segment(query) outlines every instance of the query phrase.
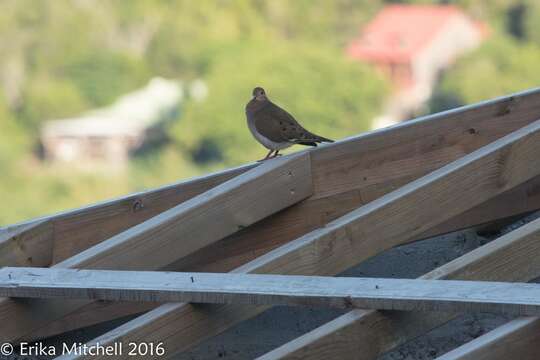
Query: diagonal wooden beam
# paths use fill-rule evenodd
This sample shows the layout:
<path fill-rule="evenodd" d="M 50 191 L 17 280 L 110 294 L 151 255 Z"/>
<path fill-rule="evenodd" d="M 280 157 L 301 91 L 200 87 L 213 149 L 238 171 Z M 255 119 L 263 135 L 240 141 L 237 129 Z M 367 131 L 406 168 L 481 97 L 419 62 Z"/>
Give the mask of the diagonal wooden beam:
<path fill-rule="evenodd" d="M 249 164 L 240 167 L 234 168 L 150 190 L 132 194 L 127 196 L 93 205 L 53 216 L 54 232 L 54 248 L 52 264 L 56 264 L 122 232 L 182 203 L 258 166 L 258 164 Z"/>
<path fill-rule="evenodd" d="M 0 266 L 50 266 L 68 258 L 118 233 L 138 224 L 168 209 L 232 178 L 256 166 L 254 163 L 249 165 L 220 172 L 158 188 L 141 192 L 48 216 L 43 217 L 7 227 L 0 227 Z"/>
<path fill-rule="evenodd" d="M 235 270 L 240 273 L 261 273 L 334 275 L 384 250 L 406 242 L 431 228 L 448 220 L 538 175 L 540 171 L 540 120 L 529 125 L 409 184 L 349 213 L 319 229 L 313 231 Z M 206 338 L 216 334 L 237 323 L 261 312 L 265 308 L 246 309 L 231 305 L 222 305 L 201 310 L 187 304 L 170 303 L 159 307 L 92 341 L 100 344 L 138 339 L 148 341 L 165 341 L 169 356 L 175 353 L 189 348 Z"/>
<path fill-rule="evenodd" d="M 324 198 L 331 194 L 345 193 L 353 191 L 361 192 L 362 198 L 349 195 L 338 200 L 351 210 L 354 203 L 365 203 L 409 181 L 427 173 L 534 120 L 540 111 L 540 88 L 527 91 L 423 117 L 391 128 L 360 135 L 314 151 L 314 182 L 316 198 Z M 36 266 L 50 265 L 63 260 L 223 182 L 252 168 L 256 163 L 245 166 L 134 194 L 26 222 L 20 225 L 27 225 L 35 220 L 52 222 L 54 252 L 46 240 L 45 246 L 49 246 L 44 253 L 54 255 L 47 259 L 48 264 L 34 263 L 28 260 L 26 264 L 0 263 L 5 266 L 13 265 Z M 319 217 L 336 218 L 340 212 L 328 204 Z M 23 237 L 20 246 L 26 248 L 25 241 L 35 241 L 33 237 Z M 254 249 L 246 249 L 244 253 L 249 254 Z M 0 234 L 7 229 L 0 228 Z M 368 156 L 357 157 L 360 153 Z"/>
<path fill-rule="evenodd" d="M 526 317 L 516 319 L 505 324 L 457 348 L 452 351 L 437 358 L 436 360 L 505 360 L 514 358 L 522 360 L 534 360 L 538 359 L 538 346 L 540 339 L 540 321 L 538 317 Z"/>
<path fill-rule="evenodd" d="M 0 270 L 0 295 L 23 298 L 104 300 L 113 301 L 186 302 L 218 304 L 318 306 L 324 307 L 414 311 L 441 311 L 445 312 L 468 311 L 477 311 L 522 316 L 540 316 L 540 284 L 474 281 L 372 278 L 253 274 L 181 272 L 92 270 L 8 267 Z"/>
<path fill-rule="evenodd" d="M 255 225 L 248 229 L 202 250 L 177 263 L 173 270 L 228 271 L 289 241 L 329 222 L 361 206 L 459 158 L 537 119 L 540 114 L 540 90 L 534 90 L 412 120 L 393 127 L 362 134 L 333 144 L 311 150 L 314 195 L 309 199 Z M 440 231 L 421 234 L 419 239 L 485 222 L 492 216 L 499 216 L 496 209 L 508 209 L 508 216 L 525 212 L 520 209 L 534 207 L 540 191 L 538 185 L 519 190 L 519 194 L 501 201 L 504 206 L 488 206 L 472 210 L 472 213 L 462 214 L 433 230 Z M 252 240 L 255 235 L 258 240 L 255 246 Z"/>
<path fill-rule="evenodd" d="M 243 166 L 149 190 L 40 218 L 11 226 L 0 228 L 0 266 L 50 266 L 74 255 L 104 240 L 146 220 L 259 165 L 257 163 Z M 68 330 L 87 326 L 107 320 L 144 312 L 156 306 L 146 303 L 110 303 L 102 302 L 97 304 L 90 304 L 64 318 L 52 322 L 35 333 L 34 338 L 40 338 L 62 333 Z"/>
<path fill-rule="evenodd" d="M 48 266 L 52 260 L 54 230 L 52 222 L 46 219 L 42 220 L 37 220 L 14 226 L 0 229 L 0 266 Z"/>
<path fill-rule="evenodd" d="M 459 229 L 480 226 L 491 223 L 498 228 L 500 222 L 527 211 L 540 208 L 540 176 L 531 180 L 492 199 L 416 237 L 413 241 Z M 277 228 L 265 226 L 261 229 L 259 224 L 265 223 L 269 220 L 275 222 L 277 216 L 272 216 L 240 232 L 238 236 L 234 235 L 228 238 L 217 247 L 209 246 L 224 258 L 217 258 L 218 262 L 213 262 L 213 257 L 201 258 L 199 263 L 191 263 L 203 254 L 208 254 L 208 248 L 201 249 L 192 256 L 187 256 L 191 260 L 187 263 L 182 260 L 165 268 L 164 270 L 175 271 L 195 270 L 200 271 L 229 271 L 236 265 L 240 265 L 262 253 L 266 249 L 265 244 L 260 244 L 260 240 L 271 239 L 275 240 L 274 245 L 284 240 L 283 233 L 278 232 Z M 70 313 L 61 319 L 55 320 L 32 334 L 31 339 L 44 338 L 77 328 L 128 315 L 140 313 L 155 308 L 154 304 L 127 302 L 101 302 L 97 304 L 89 304 Z M 312 201 L 308 199 L 283 211 L 290 214 L 293 208 L 300 207 L 305 211 L 305 216 L 300 218 L 294 218 L 294 224 L 315 216 L 303 205 Z M 231 247 L 238 240 L 242 240 L 252 232 L 251 227 L 259 229 L 256 242 L 243 242 Z M 313 206 L 312 210 L 317 212 L 326 211 L 324 206 L 319 207 Z M 265 238 L 267 233 L 272 233 L 276 236 L 272 238 Z M 335 200 L 325 199 L 325 201 L 339 201 L 339 196 Z M 251 253 L 245 253 L 246 249 L 251 249 Z M 282 227 L 292 224 L 288 221 Z M 325 218 L 330 216 L 327 211 Z"/>
<path fill-rule="evenodd" d="M 415 313 L 409 314 L 385 312 L 353 310 L 287 343 L 260 357 L 261 360 L 280 359 L 324 359 L 328 358 L 357 359 L 363 360 L 374 359 L 393 348 L 435 328 L 458 316 L 460 314 L 423 314 Z M 540 257 L 540 219 L 537 219 L 426 274 L 420 279 L 451 279 L 501 281 L 529 281 L 540 276 L 540 263 L 532 260 Z"/>
<path fill-rule="evenodd" d="M 308 199 L 286 209 L 168 266 L 168 270 L 229 271 L 277 247 L 327 223 L 362 205 L 430 172 L 535 120 L 540 112 L 540 90 L 536 89 L 424 117 L 389 128 L 366 133 L 311 151 L 314 194 Z M 61 260 L 74 254 L 115 234 L 148 218 L 148 214 L 165 210 L 203 191 L 204 187 L 214 185 L 254 165 L 239 168 L 159 189 L 90 207 L 87 212 L 72 211 L 61 215 L 58 222 L 54 221 L 55 247 L 56 260 Z M 540 208 L 540 176 L 506 192 L 437 226 L 418 236 L 416 240 L 520 214 Z M 99 322 L 147 310 L 148 304 L 120 303 L 103 303 L 84 306 L 34 332 L 30 338 L 42 338 Z"/>
<path fill-rule="evenodd" d="M 300 154 L 269 161 L 202 194 L 195 197 L 66 260 L 53 267 L 59 268 L 122 269 L 157 269 L 262 219 L 307 197 L 312 194 L 309 153 Z M 88 301 L 74 301 L 70 302 L 33 300 L 21 302 L 10 299 L 3 299 L 0 303 L 0 321 L 4 324 L 0 329 L 0 338 L 7 340 L 20 338 L 43 325 L 85 305 Z"/>
<path fill-rule="evenodd" d="M 540 91 L 533 90 L 432 115 L 391 128 L 361 135 L 312 151 L 315 196 L 228 238 L 201 250 L 171 266 L 172 270 L 195 269 L 209 271 L 228 271 L 270 250 L 347 212 L 501 136 L 531 122 L 540 112 Z M 57 262 L 177 204 L 234 175 L 245 171 L 253 165 L 223 172 L 67 212 L 46 218 L 53 222 L 55 248 Z M 491 203 L 470 210 L 420 236 L 422 238 L 510 216 L 539 208 L 539 179 L 513 190 Z M 97 306 L 86 306 L 34 333 L 33 337 L 44 337 L 109 319 L 143 311 L 149 307 L 144 305 L 108 303 Z M 255 244 L 251 239 L 255 233 L 258 240 Z M 8 264 L 3 265 L 43 265 L 39 264 Z M 334 178 L 333 173 L 340 173 L 339 179 Z"/>

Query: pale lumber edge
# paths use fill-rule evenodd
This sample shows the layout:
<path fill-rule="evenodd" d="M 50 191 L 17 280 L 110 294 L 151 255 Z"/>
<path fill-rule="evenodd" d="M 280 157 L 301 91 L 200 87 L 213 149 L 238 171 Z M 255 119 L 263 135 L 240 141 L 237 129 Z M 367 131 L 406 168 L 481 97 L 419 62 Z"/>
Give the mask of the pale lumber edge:
<path fill-rule="evenodd" d="M 158 215 L 84 251 L 54 266 L 59 268 L 140 269 L 158 269 L 197 250 L 261 219 L 306 198 L 312 194 L 309 154 L 306 152 L 268 161 L 253 169 Z M 1 299 L 0 304 L 0 321 L 7 325 L 0 327 L 0 339 L 14 340 L 24 336 L 52 321 L 56 320 L 89 302 L 81 300 L 66 302 L 52 300 L 26 301 L 24 306 L 12 299 Z"/>
<path fill-rule="evenodd" d="M 183 302 L 221 304 L 312 306 L 412 311 L 441 311 L 445 312 L 476 311 L 522 316 L 540 316 L 540 284 L 474 281 L 341 277 L 255 274 L 140 271 L 124 271 L 7 267 L 0 270 L 0 296 L 11 297 L 47 299 L 51 298 L 121 301 L 162 302 Z"/>
<path fill-rule="evenodd" d="M 437 358 L 436 360 L 505 360 L 509 359 L 530 360 L 537 360 L 539 356 L 540 330 L 540 320 L 536 317 L 528 317 L 526 318 L 519 318 L 509 322 L 457 348 L 452 351 Z"/>
<path fill-rule="evenodd" d="M 341 316 L 275 349 L 260 357 L 261 360 L 280 359 L 322 359 L 334 357 L 365 360 L 375 358 L 397 346 L 423 334 L 457 316 L 459 314 L 426 314 L 418 313 L 404 314 L 355 310 Z M 529 281 L 540 276 L 540 262 L 534 260 L 540 257 L 540 219 L 537 219 L 422 276 L 423 279 L 450 279 L 504 281 Z"/>
<path fill-rule="evenodd" d="M 235 270 L 235 272 L 256 273 L 305 274 L 333 275 L 388 248 L 401 244 L 437 225 L 481 203 L 538 175 L 540 168 L 540 159 L 537 155 L 540 150 L 540 121 L 529 125 L 407 185 L 349 213 L 325 226 L 293 241 Z M 189 305 L 178 304 L 163 306 L 146 314 L 142 318 L 133 320 L 110 332 L 92 341 L 102 343 L 135 339 L 155 340 L 166 339 L 167 346 L 172 354 L 189 348 L 202 340 L 218 333 L 240 321 L 263 310 L 259 309 L 242 313 L 233 306 L 223 306 L 197 317 L 197 322 L 185 321 L 192 311 Z M 156 330 L 157 323 L 167 324 Z M 211 323 L 220 319 L 219 326 Z"/>

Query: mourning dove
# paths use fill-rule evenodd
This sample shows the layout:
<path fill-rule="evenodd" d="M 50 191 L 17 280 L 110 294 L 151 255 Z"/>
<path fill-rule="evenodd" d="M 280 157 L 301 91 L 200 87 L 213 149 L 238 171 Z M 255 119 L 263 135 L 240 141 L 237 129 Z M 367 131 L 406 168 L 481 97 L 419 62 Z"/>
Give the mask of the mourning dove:
<path fill-rule="evenodd" d="M 255 138 L 257 140 L 270 151 L 263 160 L 279 156 L 278 152 L 295 144 L 311 146 L 317 146 L 317 143 L 326 142 L 334 142 L 332 140 L 316 135 L 303 128 L 295 119 L 291 114 L 273 103 L 267 97 L 264 89 L 260 87 L 256 87 L 252 93 L 253 97 L 246 106 L 246 114 L 248 127 Z"/>

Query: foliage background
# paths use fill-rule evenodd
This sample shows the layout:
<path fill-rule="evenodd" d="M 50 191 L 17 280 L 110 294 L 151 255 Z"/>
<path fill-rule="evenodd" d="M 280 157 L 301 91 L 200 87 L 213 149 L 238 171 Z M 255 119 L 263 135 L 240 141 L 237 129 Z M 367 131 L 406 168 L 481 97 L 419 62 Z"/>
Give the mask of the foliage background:
<path fill-rule="evenodd" d="M 380 8 L 389 2 L 430 3 L 453 3 L 463 8 L 472 16 L 489 24 L 492 33 L 488 42 L 462 59 L 442 77 L 427 110 L 432 112 L 536 86 L 540 79 L 537 68 L 540 58 L 540 5 L 534 0 L 393 1 L 375 0 L 120 0 L 3 0 L 0 15 L 0 197 L 6 205 L 0 208 L 0 226 L 33 217 L 132 192 L 260 158 L 266 151 L 251 139 L 245 124 L 244 107 L 254 86 L 264 86 L 273 100 L 288 109 L 311 130 L 337 139 L 367 130 L 371 119 L 378 114 L 390 88 L 385 80 L 371 67 L 346 59 L 344 47 Z M 120 95 L 144 85 L 154 75 L 187 81 L 203 79 L 209 87 L 209 97 L 201 103 L 189 98 L 182 106 L 179 118 L 168 128 L 169 142 L 137 156 L 124 171 L 97 169 L 90 173 L 41 162 L 38 158 L 40 125 L 47 120 L 77 115 L 84 111 L 109 104 Z"/>

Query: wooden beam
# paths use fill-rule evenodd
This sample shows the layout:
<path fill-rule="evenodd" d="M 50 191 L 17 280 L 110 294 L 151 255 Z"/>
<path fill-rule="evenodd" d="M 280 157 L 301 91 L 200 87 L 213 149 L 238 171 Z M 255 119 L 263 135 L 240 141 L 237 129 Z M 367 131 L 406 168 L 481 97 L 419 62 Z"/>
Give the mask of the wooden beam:
<path fill-rule="evenodd" d="M 531 122 L 540 112 L 540 89 L 535 89 L 431 115 L 390 128 L 363 134 L 335 144 L 318 149 L 312 153 L 314 160 L 314 182 L 316 197 L 325 198 L 328 194 L 349 193 L 338 200 L 349 209 L 368 202 L 377 197 Z M 55 258 L 48 261 L 53 264 L 63 260 L 180 203 L 256 166 L 256 163 L 245 166 L 146 191 L 37 219 L 51 221 L 53 226 L 54 250 L 48 249 L 45 253 L 53 253 Z M 314 226 L 314 219 L 320 224 L 341 216 L 331 200 L 318 215 L 309 222 L 296 221 L 299 227 Z M 26 264 L 5 263 L 0 265 L 43 266 L 30 262 Z M 276 247 L 275 243 L 265 245 L 265 249 Z M 340 178 L 336 180 L 332 173 L 341 173 Z M 246 249 L 245 256 L 254 250 Z M 352 191 L 356 191 L 358 196 L 353 196 Z"/>
<path fill-rule="evenodd" d="M 387 351 L 455 318 L 459 314 L 408 314 L 385 312 L 354 310 L 339 317 L 287 343 L 260 357 L 261 360 L 280 359 L 323 359 L 336 357 L 342 359 L 375 359 Z M 533 260 L 540 257 L 540 218 L 515 230 L 440 267 L 421 277 L 421 279 L 451 279 L 501 281 L 529 281 L 540 276 L 540 262 Z"/>
<path fill-rule="evenodd" d="M 64 212 L 6 227 L 0 228 L 0 266 L 50 266 L 74 255 L 102 241 L 150 218 L 201 193 L 253 168 L 259 164 L 250 164 L 239 167 L 146 191 Z M 41 338 L 112 319 L 144 312 L 156 306 L 146 303 L 101 303 L 87 305 L 63 318 L 52 322 L 35 333 L 34 338 Z"/>
<path fill-rule="evenodd" d="M 424 117 L 389 128 L 366 133 L 311 151 L 314 195 L 307 200 L 290 207 L 224 239 L 202 249 L 168 266 L 168 270 L 229 271 L 341 216 L 366 203 L 434 170 L 535 120 L 540 112 L 540 90 L 533 90 Z M 420 235 L 411 241 L 516 215 L 540 208 L 540 176 L 464 213 Z M 81 250 L 104 239 L 100 229 L 108 229 L 120 224 L 126 224 L 134 217 L 168 201 L 167 194 L 156 196 L 156 204 L 144 199 L 142 210 L 134 214 L 131 210 L 138 203 L 135 199 L 109 211 L 98 212 L 104 216 L 83 214 L 66 219 L 66 223 L 55 230 L 55 234 L 65 234 L 61 252 L 67 257 L 75 254 L 77 247 Z M 119 303 L 106 303 L 97 305 L 91 304 L 81 308 L 33 333 L 32 338 L 42 338 L 114 318 L 143 311 L 149 308 L 147 304 Z M 172 185 L 170 199 L 177 201 L 168 207 L 179 204 L 178 197 L 189 190 Z M 199 191 L 206 178 L 197 178 L 185 184 Z M 209 177 L 207 182 L 221 180 L 230 174 L 220 173 Z M 103 227 L 99 221 L 84 221 L 93 217 L 106 223 Z M 79 233 L 86 235 L 78 242 Z M 230 171 L 246 171 L 245 167 Z M 71 247 L 71 240 L 78 245 Z"/>
<path fill-rule="evenodd" d="M 47 266 L 52 262 L 53 239 L 53 226 L 50 220 L 38 220 L 6 228 L 0 229 L 0 266 Z"/>
<path fill-rule="evenodd" d="M 259 164 L 249 164 L 244 166 L 188 180 L 151 190 L 133 194 L 117 199 L 97 204 L 54 216 L 54 256 L 52 264 L 56 264 L 77 254 L 113 236 L 199 195 L 253 168 Z"/>
<path fill-rule="evenodd" d="M 6 297 L 49 299 L 74 299 L 120 301 L 167 302 L 185 302 L 219 304 L 312 306 L 343 308 L 357 308 L 387 310 L 456 312 L 461 311 L 477 311 L 522 316 L 540 316 L 540 284 L 475 281 L 338 277 L 220 273 L 137 271 L 92 270 L 8 267 L 0 270 L 0 295 Z"/>
<path fill-rule="evenodd" d="M 405 122 L 396 126 L 363 134 L 311 151 L 314 195 L 308 199 L 239 233 L 201 250 L 175 264 L 172 270 L 228 271 L 329 222 L 355 209 L 475 150 L 536 120 L 540 115 L 540 89 L 531 91 L 440 113 Z M 495 220 L 501 215 L 496 209 L 509 209 L 502 217 L 520 214 L 540 207 L 540 179 L 531 187 L 519 189 L 515 195 L 484 207 L 480 206 L 469 213 L 458 215 L 432 232 L 421 234 L 417 239 L 455 230 Z M 255 236 L 258 242 L 253 242 Z"/>
<path fill-rule="evenodd" d="M 54 266 L 58 268 L 123 269 L 158 269 L 211 243 L 216 241 L 299 201 L 312 194 L 309 153 L 301 153 L 295 155 L 266 162 L 251 170 L 121 233 Z M 10 299 L 3 299 L 0 303 L 0 321 L 4 324 L 0 329 L 0 339 L 17 339 L 53 320 L 58 319 L 88 303 L 83 301 L 64 302 L 60 301 L 25 301 L 24 304 Z"/>
<path fill-rule="evenodd" d="M 319 229 L 313 231 L 235 270 L 240 273 L 261 273 L 334 275 L 384 250 L 403 243 L 483 202 L 536 176 L 540 171 L 540 120 L 529 125 L 409 184 L 349 213 Z M 94 340 L 101 343 L 139 339 L 165 341 L 170 354 L 187 349 L 204 339 L 216 334 L 231 326 L 264 310 L 260 308 L 248 310 L 229 305 L 224 305 L 201 312 L 188 304 L 166 304 L 141 316 Z"/>
<path fill-rule="evenodd" d="M 540 322 L 537 317 L 528 317 L 526 318 L 518 318 L 487 333 L 437 358 L 436 360 L 504 360 L 516 358 L 522 360 L 538 360 L 538 346 L 540 339 Z"/>
<path fill-rule="evenodd" d="M 50 266 L 74 255 L 104 240 L 220 184 L 256 166 L 256 163 L 245 166 L 228 170 L 146 191 L 131 194 L 127 196 L 48 216 L 5 227 L 0 227 L 0 266 Z"/>

